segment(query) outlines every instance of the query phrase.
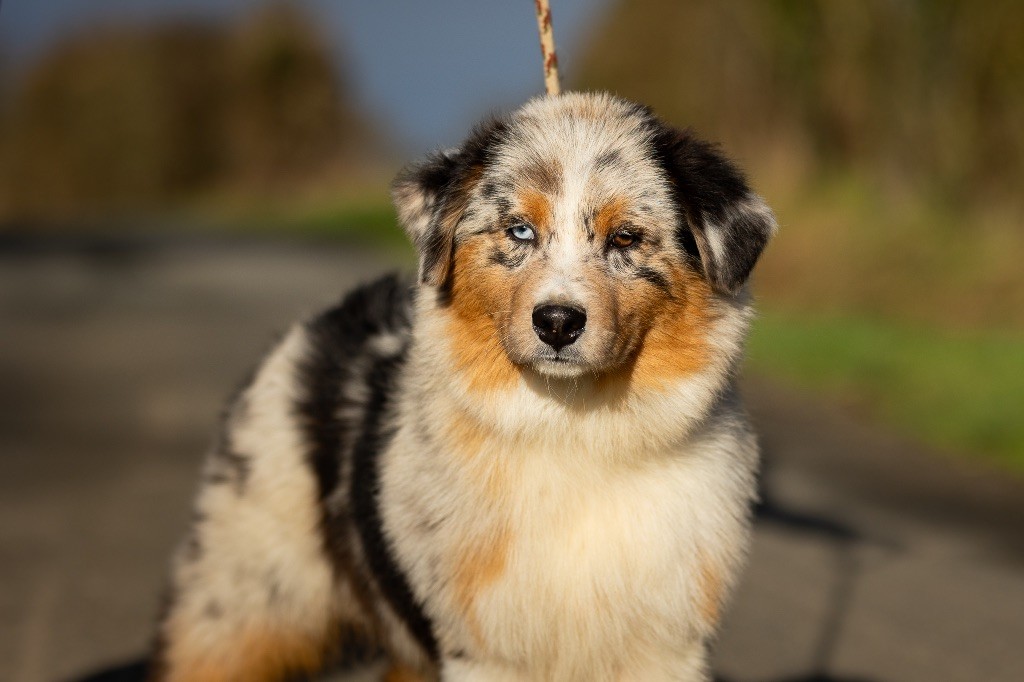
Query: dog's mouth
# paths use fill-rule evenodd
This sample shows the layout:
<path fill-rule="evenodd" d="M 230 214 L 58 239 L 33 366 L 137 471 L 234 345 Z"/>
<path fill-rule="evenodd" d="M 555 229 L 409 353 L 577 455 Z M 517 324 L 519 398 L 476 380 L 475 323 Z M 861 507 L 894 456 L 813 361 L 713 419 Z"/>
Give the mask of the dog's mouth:
<path fill-rule="evenodd" d="M 499 333 L 498 337 L 509 359 L 519 368 L 533 372 L 543 377 L 558 378 L 573 378 L 588 375 L 597 376 L 614 367 L 614 361 L 610 362 L 605 344 L 599 343 L 608 338 L 610 334 L 598 334 L 596 329 L 590 334 L 582 334 L 570 343 L 556 347 L 551 344 L 543 343 L 532 328 L 527 335 L 526 329 L 515 328 L 507 332 Z"/>
<path fill-rule="evenodd" d="M 534 369 L 542 374 L 560 378 L 577 376 L 589 371 L 589 364 L 578 350 L 571 347 L 567 347 L 559 350 L 548 348 L 538 354 L 531 363 Z"/>

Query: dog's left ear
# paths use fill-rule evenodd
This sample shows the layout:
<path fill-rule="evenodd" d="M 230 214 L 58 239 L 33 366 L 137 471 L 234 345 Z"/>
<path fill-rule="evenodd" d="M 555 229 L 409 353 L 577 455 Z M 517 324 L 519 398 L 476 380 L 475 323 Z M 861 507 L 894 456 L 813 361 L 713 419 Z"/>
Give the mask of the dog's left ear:
<path fill-rule="evenodd" d="M 455 249 L 455 232 L 488 156 L 501 137 L 505 128 L 504 122 L 496 119 L 478 127 L 461 147 L 432 154 L 420 163 L 410 165 L 403 169 L 392 183 L 391 192 L 400 223 L 410 238 L 420 255 L 419 276 L 421 283 L 439 286 L 446 281 L 450 272 Z"/>
<path fill-rule="evenodd" d="M 673 190 L 686 224 L 680 226 L 679 240 L 688 251 L 696 250 L 708 280 L 716 290 L 733 296 L 740 291 L 768 241 L 778 228 L 772 212 L 761 198 L 750 190 L 741 171 L 721 153 L 716 146 L 696 138 L 690 130 L 680 131 L 659 123 L 653 138 L 655 153 L 673 184 Z"/>

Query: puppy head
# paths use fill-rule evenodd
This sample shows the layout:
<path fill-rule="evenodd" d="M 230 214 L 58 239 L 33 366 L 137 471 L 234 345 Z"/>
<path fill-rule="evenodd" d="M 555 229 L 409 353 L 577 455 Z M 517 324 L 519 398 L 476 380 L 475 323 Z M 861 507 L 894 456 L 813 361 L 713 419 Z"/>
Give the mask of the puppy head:
<path fill-rule="evenodd" d="M 473 361 L 497 365 L 496 348 L 515 367 L 561 377 L 607 373 L 626 368 L 655 375 L 694 371 L 706 353 L 708 327 L 723 305 L 739 296 L 761 251 L 776 228 L 773 216 L 763 201 L 749 190 L 741 173 L 711 145 L 661 123 L 648 109 L 607 95 L 575 93 L 532 101 L 510 116 L 481 125 L 460 148 L 443 152 L 405 170 L 392 185 L 400 220 L 420 253 L 420 282 L 437 290 L 439 307 L 451 315 L 465 336 L 462 353 Z"/>

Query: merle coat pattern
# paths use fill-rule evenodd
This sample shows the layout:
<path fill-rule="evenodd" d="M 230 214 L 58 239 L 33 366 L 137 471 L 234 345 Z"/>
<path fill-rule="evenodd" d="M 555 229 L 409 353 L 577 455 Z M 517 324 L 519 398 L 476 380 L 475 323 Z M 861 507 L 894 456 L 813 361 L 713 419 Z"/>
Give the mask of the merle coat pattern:
<path fill-rule="evenodd" d="M 289 330 L 233 402 L 205 470 L 190 533 L 175 557 L 166 612 L 160 621 L 153 680 L 272 680 L 313 672 L 354 647 L 388 657 L 390 680 L 707 680 L 706 649 L 746 554 L 758 452 L 734 387 L 749 319 L 748 275 L 776 227 L 771 212 L 715 147 L 659 121 L 648 109 L 607 95 L 572 93 L 534 100 L 509 116 L 484 123 L 460 146 L 405 169 L 392 186 L 400 221 L 421 255 L 417 282 L 389 277 L 350 293 L 339 306 Z"/>

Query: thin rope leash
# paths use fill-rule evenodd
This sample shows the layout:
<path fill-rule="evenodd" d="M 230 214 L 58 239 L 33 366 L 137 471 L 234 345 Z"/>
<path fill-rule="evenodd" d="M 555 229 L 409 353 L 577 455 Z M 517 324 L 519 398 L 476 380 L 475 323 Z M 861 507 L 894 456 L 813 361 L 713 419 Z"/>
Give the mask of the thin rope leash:
<path fill-rule="evenodd" d="M 560 92 L 558 69 L 558 61 L 556 53 L 552 27 L 551 11 L 548 0 L 535 0 L 535 4 L 543 63 L 546 92 L 550 96 L 557 96 Z"/>

